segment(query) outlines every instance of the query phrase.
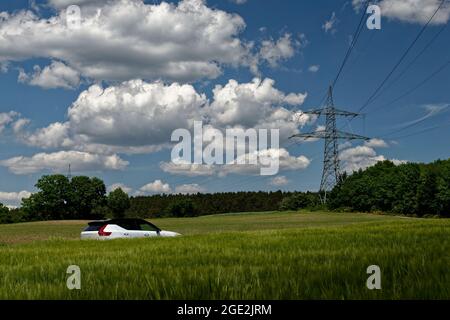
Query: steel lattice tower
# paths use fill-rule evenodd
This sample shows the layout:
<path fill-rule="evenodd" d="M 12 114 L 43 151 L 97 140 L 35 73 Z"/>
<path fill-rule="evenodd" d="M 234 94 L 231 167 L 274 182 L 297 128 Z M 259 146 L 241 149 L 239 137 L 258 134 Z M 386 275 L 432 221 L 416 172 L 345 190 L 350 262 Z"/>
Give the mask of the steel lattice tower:
<path fill-rule="evenodd" d="M 339 160 L 338 139 L 336 124 L 336 116 L 333 99 L 332 90 L 330 86 L 328 93 L 325 110 L 326 122 L 325 136 L 324 137 L 325 142 L 323 166 L 323 170 L 320 188 L 321 191 L 329 191 L 334 187 L 339 180 L 340 170 Z"/>
<path fill-rule="evenodd" d="M 302 138 L 306 139 L 311 138 L 317 138 L 325 140 L 323 168 L 321 183 L 320 188 L 320 192 L 323 196 L 322 201 L 325 203 L 327 199 L 327 195 L 339 181 L 341 173 L 340 172 L 339 148 L 338 139 L 353 140 L 361 139 L 364 140 L 369 140 L 369 138 L 363 136 L 345 132 L 338 130 L 336 126 L 336 116 L 354 117 L 359 116 L 359 114 L 337 109 L 335 108 L 333 98 L 333 91 L 330 85 L 328 92 L 326 103 L 324 108 L 303 112 L 305 114 L 321 116 L 325 115 L 326 121 L 325 130 L 320 130 L 313 132 L 294 135 L 290 138 Z"/>

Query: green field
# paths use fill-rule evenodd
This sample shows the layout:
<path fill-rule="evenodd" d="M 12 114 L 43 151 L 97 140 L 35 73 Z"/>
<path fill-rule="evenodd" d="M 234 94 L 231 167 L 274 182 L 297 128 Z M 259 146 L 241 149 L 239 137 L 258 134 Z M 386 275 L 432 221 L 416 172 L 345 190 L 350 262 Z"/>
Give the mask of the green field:
<path fill-rule="evenodd" d="M 157 219 L 151 221 L 162 228 L 182 233 L 184 237 L 174 238 L 103 241 L 80 241 L 79 234 L 86 222 L 80 221 L 26 223 L 0 226 L 0 299 L 450 299 L 450 220 L 438 219 L 419 219 L 379 215 L 293 212 L 275 213 L 236 214 L 180 219 Z M 81 267 L 82 290 L 68 290 L 66 286 L 66 270 L 69 265 L 77 265 Z M 382 277 L 382 290 L 368 290 L 366 286 L 368 265 L 380 265 Z"/>

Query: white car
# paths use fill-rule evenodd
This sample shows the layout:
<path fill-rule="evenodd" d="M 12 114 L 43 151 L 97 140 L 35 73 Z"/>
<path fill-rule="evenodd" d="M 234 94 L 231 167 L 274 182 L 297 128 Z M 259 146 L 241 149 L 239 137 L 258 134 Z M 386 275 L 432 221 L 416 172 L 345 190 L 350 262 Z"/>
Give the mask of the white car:
<path fill-rule="evenodd" d="M 112 220 L 96 221 L 90 222 L 86 228 L 81 233 L 81 239 L 92 239 L 103 240 L 125 238 L 141 238 L 164 237 L 173 237 L 180 236 L 180 234 L 175 232 L 162 230 L 146 220 L 140 219 L 110 219 Z"/>

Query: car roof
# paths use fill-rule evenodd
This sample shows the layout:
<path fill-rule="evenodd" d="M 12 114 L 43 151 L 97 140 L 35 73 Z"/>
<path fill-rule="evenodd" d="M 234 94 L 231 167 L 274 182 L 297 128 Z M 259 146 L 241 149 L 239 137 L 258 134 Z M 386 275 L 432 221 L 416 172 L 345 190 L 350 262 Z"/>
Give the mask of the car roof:
<path fill-rule="evenodd" d="M 116 218 L 112 219 L 98 220 L 87 223 L 89 224 L 109 224 L 125 222 L 131 222 L 142 221 L 146 221 L 146 220 L 138 218 Z"/>
<path fill-rule="evenodd" d="M 91 226 L 95 226 L 109 224 L 116 224 L 118 225 L 129 222 L 144 222 L 149 224 L 153 226 L 158 229 L 160 229 L 158 227 L 151 223 L 143 219 L 137 218 L 117 218 L 115 219 L 100 220 L 89 222 L 88 225 Z"/>

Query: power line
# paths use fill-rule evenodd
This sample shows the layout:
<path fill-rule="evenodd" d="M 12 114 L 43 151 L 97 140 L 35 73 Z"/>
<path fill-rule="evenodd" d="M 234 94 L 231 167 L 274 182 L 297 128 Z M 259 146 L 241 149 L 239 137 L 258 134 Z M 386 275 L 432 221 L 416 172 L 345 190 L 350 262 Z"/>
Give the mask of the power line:
<path fill-rule="evenodd" d="M 434 36 L 424 47 L 413 59 L 399 74 L 396 78 L 394 78 L 384 90 L 385 91 L 390 89 L 394 83 L 396 83 L 412 66 L 426 51 L 434 42 L 446 28 L 448 24 L 444 24 L 440 29 Z M 379 96 L 383 93 L 383 89 L 373 100 L 374 101 L 379 98 Z"/>
<path fill-rule="evenodd" d="M 347 51 L 342 63 L 334 80 L 332 84 L 333 89 L 334 88 L 352 52 L 356 44 L 363 29 L 363 24 L 367 9 L 369 5 L 369 0 L 366 0 L 365 7 L 365 8 L 362 13 L 360 21 L 353 35 L 353 38 L 351 43 Z"/>
<path fill-rule="evenodd" d="M 393 139 L 398 140 L 410 137 L 415 136 L 428 132 L 433 131 L 437 129 L 445 127 L 450 125 L 450 122 L 448 122 L 443 124 L 431 127 L 426 128 L 422 130 L 408 134 L 401 136 L 394 137 L 390 137 L 390 139 Z M 382 136 L 384 137 L 388 136 L 386 135 L 387 136 Z"/>
<path fill-rule="evenodd" d="M 384 138 L 393 134 L 395 134 L 406 130 L 414 127 L 428 120 L 428 118 L 425 118 L 411 124 L 407 125 L 404 127 L 391 131 L 391 132 L 384 135 L 380 136 L 380 138 Z"/>
<path fill-rule="evenodd" d="M 374 97 L 378 94 L 385 84 L 391 77 L 417 42 L 421 36 L 433 19 L 437 13 L 441 8 L 445 2 L 447 0 L 442 0 L 440 4 L 433 14 L 422 28 L 413 41 L 394 66 L 388 74 L 372 94 L 367 100 L 358 110 L 358 112 L 360 112 L 366 108 L 370 103 L 374 101 Z"/>
<path fill-rule="evenodd" d="M 358 52 L 357 53 L 356 57 L 353 59 L 348 67 L 350 70 L 354 68 L 357 64 L 363 55 L 364 56 L 367 52 L 369 47 L 373 41 L 375 36 L 379 33 L 377 32 L 372 32 L 371 31 L 370 36 L 367 40 L 363 45 L 362 49 Z"/>
<path fill-rule="evenodd" d="M 424 85 L 433 78 L 440 73 L 446 68 L 450 65 L 450 59 L 440 66 L 427 77 L 416 85 L 406 91 L 402 94 L 400 95 L 396 98 L 378 108 L 378 111 L 387 107 L 402 99 L 412 93 L 416 91 L 416 90 Z"/>
<path fill-rule="evenodd" d="M 364 28 L 363 27 L 364 18 L 366 14 L 367 9 L 369 5 L 370 0 L 366 0 L 364 9 L 362 12 L 361 18 L 355 31 L 353 35 L 351 44 L 350 45 L 338 70 L 338 72 L 332 83 L 332 84 L 333 89 L 339 79 L 348 60 L 351 54 L 357 43 L 361 33 Z M 319 101 L 318 106 L 321 106 L 325 101 L 327 97 L 328 93 L 328 87 L 324 92 L 324 94 L 321 100 Z"/>
<path fill-rule="evenodd" d="M 370 0 L 366 0 L 365 4 L 364 9 L 362 12 L 361 18 L 355 31 L 353 35 L 351 44 L 350 45 L 338 70 L 338 72 L 332 83 L 332 84 L 333 89 L 339 79 L 348 60 L 351 54 L 357 43 L 361 33 L 364 28 L 363 27 L 364 18 L 366 14 L 367 9 L 370 3 Z M 325 101 L 328 95 L 328 87 L 324 92 L 324 94 L 321 100 L 319 101 L 318 106 L 321 106 Z"/>

